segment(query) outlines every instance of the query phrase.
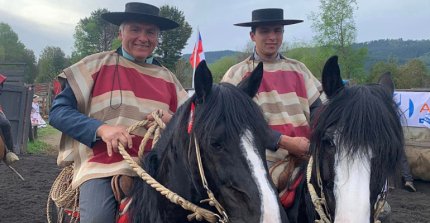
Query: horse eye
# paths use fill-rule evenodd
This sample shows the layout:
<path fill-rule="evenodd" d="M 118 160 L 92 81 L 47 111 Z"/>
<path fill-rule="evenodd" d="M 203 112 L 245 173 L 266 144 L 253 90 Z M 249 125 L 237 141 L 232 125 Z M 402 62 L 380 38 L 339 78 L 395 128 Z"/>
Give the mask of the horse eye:
<path fill-rule="evenodd" d="M 211 146 L 215 149 L 219 150 L 223 148 L 221 143 L 219 142 L 215 142 L 211 143 Z"/>

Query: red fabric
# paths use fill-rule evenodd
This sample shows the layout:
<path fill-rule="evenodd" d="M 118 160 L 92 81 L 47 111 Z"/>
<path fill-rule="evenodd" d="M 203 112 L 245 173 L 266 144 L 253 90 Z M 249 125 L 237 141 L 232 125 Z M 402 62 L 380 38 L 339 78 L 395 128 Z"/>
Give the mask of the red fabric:
<path fill-rule="evenodd" d="M 264 71 L 263 78 L 257 93 L 266 92 L 270 92 L 276 90 L 280 94 L 284 94 L 293 92 L 299 97 L 307 99 L 308 97 L 306 88 L 306 84 L 302 74 L 294 71 L 275 70 L 277 71 Z M 247 73 L 244 78 L 248 77 L 251 73 Z"/>
<path fill-rule="evenodd" d="M 62 91 L 60 82 L 57 80 L 53 80 L 52 85 L 53 83 L 53 90 L 54 96 L 56 96 Z"/>
<path fill-rule="evenodd" d="M 115 72 L 115 64 L 110 66 L 103 66 L 97 73 L 92 76 L 95 81 L 92 92 L 92 97 L 96 97 L 115 90 L 129 91 L 134 93 L 137 98 L 147 99 L 168 104 L 171 111 L 175 112 L 178 106 L 176 87 L 174 83 L 168 82 L 161 78 L 158 78 L 147 75 L 143 75 L 136 70 L 136 69 L 119 66 L 117 72 Z M 103 75 L 103 78 L 98 78 L 99 73 Z M 112 81 L 114 82 L 113 87 L 112 86 Z"/>
<path fill-rule="evenodd" d="M 1 74 L 0 75 L 0 83 L 1 85 L 4 81 L 5 83 L 5 81 L 7 78 L 7 77 Z"/>
<path fill-rule="evenodd" d="M 297 177 L 293 184 L 280 196 L 281 203 L 285 208 L 289 208 L 293 205 L 296 193 L 296 190 L 300 183 L 304 175 L 303 172 L 301 175 Z"/>
<path fill-rule="evenodd" d="M 289 124 L 286 124 L 282 125 L 269 125 L 271 129 L 275 130 L 285 135 L 293 137 L 304 137 L 308 138 L 310 137 L 310 133 L 311 131 L 309 126 L 302 126 L 294 127 L 293 125 Z"/>
<path fill-rule="evenodd" d="M 193 51 L 190 57 L 190 62 L 191 66 L 195 69 L 199 63 L 203 60 L 205 60 L 205 57 L 202 44 L 202 41 L 201 36 L 199 31 L 198 33 L 198 40 L 194 47 Z"/>
<path fill-rule="evenodd" d="M 119 205 L 119 216 L 117 222 L 118 223 L 129 223 L 130 218 L 129 217 L 129 212 L 128 208 L 130 201 L 131 203 L 131 198 L 126 198 L 121 201 Z"/>
<path fill-rule="evenodd" d="M 123 160 L 122 154 L 113 152 L 112 156 L 108 156 L 106 143 L 101 140 L 99 140 L 94 144 L 93 148 L 93 152 L 94 156 L 88 161 L 90 162 L 94 162 L 107 164 L 119 162 Z M 143 138 L 139 136 L 135 135 L 132 139 L 133 143 L 133 148 L 129 149 L 126 149 L 129 154 L 133 157 L 137 157 L 138 155 L 139 146 Z M 151 149 L 152 145 L 152 141 L 153 140 L 149 139 L 144 149 L 144 154 L 148 153 Z"/>
<path fill-rule="evenodd" d="M 80 215 L 79 211 L 74 211 L 73 213 L 73 211 L 68 209 L 64 209 L 64 211 L 68 216 L 72 216 L 77 219 L 81 218 L 80 217 Z"/>

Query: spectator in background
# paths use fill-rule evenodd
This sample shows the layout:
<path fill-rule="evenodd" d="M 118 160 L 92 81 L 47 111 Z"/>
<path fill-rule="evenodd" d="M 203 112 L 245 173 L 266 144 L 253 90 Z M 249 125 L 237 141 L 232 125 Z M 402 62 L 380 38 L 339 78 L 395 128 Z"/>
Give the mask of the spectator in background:
<path fill-rule="evenodd" d="M 46 122 L 45 121 L 40 114 L 39 96 L 38 95 L 34 95 L 33 97 L 31 114 L 31 118 L 32 126 L 36 126 L 39 128 L 43 128 L 47 126 Z"/>
<path fill-rule="evenodd" d="M 405 152 L 403 152 L 400 158 L 401 172 L 404 183 L 405 181 L 404 188 L 407 190 L 411 192 L 415 192 L 417 191 L 415 187 L 413 182 L 414 180 L 410 172 L 410 169 L 409 164 L 407 160 Z"/>

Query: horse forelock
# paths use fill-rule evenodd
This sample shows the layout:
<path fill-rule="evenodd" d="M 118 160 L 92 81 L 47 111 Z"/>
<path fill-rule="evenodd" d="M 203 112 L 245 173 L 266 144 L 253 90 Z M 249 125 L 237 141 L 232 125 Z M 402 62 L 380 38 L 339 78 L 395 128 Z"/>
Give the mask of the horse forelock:
<path fill-rule="evenodd" d="M 351 157 L 357 153 L 365 156 L 369 158 L 376 157 L 387 165 L 392 163 L 390 159 L 397 157 L 397 153 L 402 149 L 404 144 L 402 129 L 399 118 L 399 112 L 395 105 L 391 95 L 388 95 L 386 91 L 378 85 L 363 85 L 346 88 L 340 92 L 327 103 L 323 108 L 315 127 L 312 140 L 317 141 L 326 137 L 327 129 L 331 129 L 331 133 L 339 135 L 335 144 L 345 147 L 347 156 Z"/>
<path fill-rule="evenodd" d="M 222 123 L 224 123 L 226 140 L 238 140 L 240 136 L 244 133 L 244 129 L 248 129 L 256 138 L 257 143 L 265 145 L 267 137 L 262 137 L 268 135 L 269 129 L 260 109 L 252 100 L 252 99 L 239 89 L 228 83 L 223 83 L 213 86 L 211 93 L 202 105 L 197 105 L 193 132 L 201 141 L 208 142 L 216 126 Z"/>
<path fill-rule="evenodd" d="M 191 136 L 195 136 L 201 146 L 202 156 L 204 156 L 206 147 L 210 142 L 211 138 L 221 123 L 225 127 L 223 135 L 228 142 L 228 140 L 239 143 L 243 134 L 247 131 L 253 136 L 253 140 L 257 148 L 259 148 L 258 153 L 259 159 L 264 156 L 264 148 L 269 130 L 259 107 L 243 92 L 231 84 L 224 83 L 220 84 L 214 84 L 210 93 L 201 100 L 197 100 L 196 96 L 193 96 L 184 103 L 174 115 L 160 139 L 151 152 L 144 161 L 145 168 L 158 180 L 163 179 L 170 182 L 171 172 L 179 173 L 184 180 L 188 179 L 189 185 L 184 185 L 189 192 L 177 193 L 197 203 L 202 199 L 206 198 L 197 170 L 194 146 L 190 151 L 190 144 L 193 145 L 190 141 Z M 139 220 L 146 219 L 149 214 L 152 219 L 162 218 L 160 214 L 150 213 L 138 213 L 149 207 L 146 203 L 146 201 L 156 206 L 160 205 L 159 195 L 148 198 L 139 197 L 143 192 L 139 192 L 138 197 L 133 202 L 134 214 L 138 215 L 135 219 Z M 189 135 L 187 131 L 191 110 L 191 103 L 195 103 L 195 107 L 192 130 Z M 147 186 L 140 185 L 140 189 L 147 193 L 152 189 Z M 209 183 L 215 179 L 209 179 L 211 175 L 211 170 L 206 173 Z M 180 165 L 180 170 L 172 170 L 171 167 Z M 220 190 L 216 188 L 211 188 L 215 194 Z M 206 171 L 208 164 L 203 160 Z M 161 202 L 166 202 L 162 198 Z M 247 159 L 244 155 L 243 160 Z M 167 182 L 160 181 L 162 184 Z"/>
<path fill-rule="evenodd" d="M 323 106 L 316 122 L 312 137 L 312 153 L 315 155 L 318 150 L 319 156 L 320 164 L 327 162 L 321 154 L 331 150 L 325 147 L 332 145 L 326 142 L 328 138 L 332 140 L 334 154 L 333 158 L 340 159 L 342 155 L 348 164 L 359 159 L 369 161 L 370 183 L 369 187 L 371 206 L 375 203 L 377 195 L 381 192 L 389 175 L 393 174 L 397 164 L 398 156 L 402 150 L 404 145 L 402 129 L 399 118 L 400 114 L 392 98 L 385 89 L 378 85 L 357 85 L 359 86 L 346 87 L 338 93 Z"/>

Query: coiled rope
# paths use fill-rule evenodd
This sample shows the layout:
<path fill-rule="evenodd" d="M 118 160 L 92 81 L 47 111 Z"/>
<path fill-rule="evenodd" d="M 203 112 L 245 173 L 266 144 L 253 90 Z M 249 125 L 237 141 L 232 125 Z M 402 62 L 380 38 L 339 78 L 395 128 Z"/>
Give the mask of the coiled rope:
<path fill-rule="evenodd" d="M 153 178 L 130 156 L 121 143 L 119 143 L 118 149 L 124 159 L 132 168 L 137 174 L 142 179 L 149 185 L 159 192 L 173 203 L 179 205 L 186 210 L 190 211 L 193 213 L 187 216 L 189 221 L 196 220 L 201 221 L 203 219 L 211 223 L 220 222 L 221 217 L 209 210 L 201 208 L 168 189 L 159 183 Z M 71 184 L 73 176 L 73 164 L 64 168 L 54 182 L 51 188 L 47 204 L 47 217 L 48 223 L 51 223 L 50 210 L 50 203 L 51 199 L 59 209 L 58 222 L 61 223 L 63 218 L 64 208 L 71 208 L 72 213 L 70 222 L 77 222 L 78 219 L 73 217 L 73 213 L 78 212 L 78 204 L 79 190 L 77 189 L 73 190 Z M 151 136 L 153 136 L 153 144 L 154 146 L 160 137 L 161 130 L 165 128 L 165 124 L 161 119 L 163 115 L 162 110 L 151 112 L 154 121 L 143 120 L 138 122 L 127 128 L 127 132 L 131 133 L 139 127 L 150 126 L 143 138 L 139 147 L 139 153 L 138 151 L 139 160 L 142 160 L 144 152 L 144 148 Z"/>

